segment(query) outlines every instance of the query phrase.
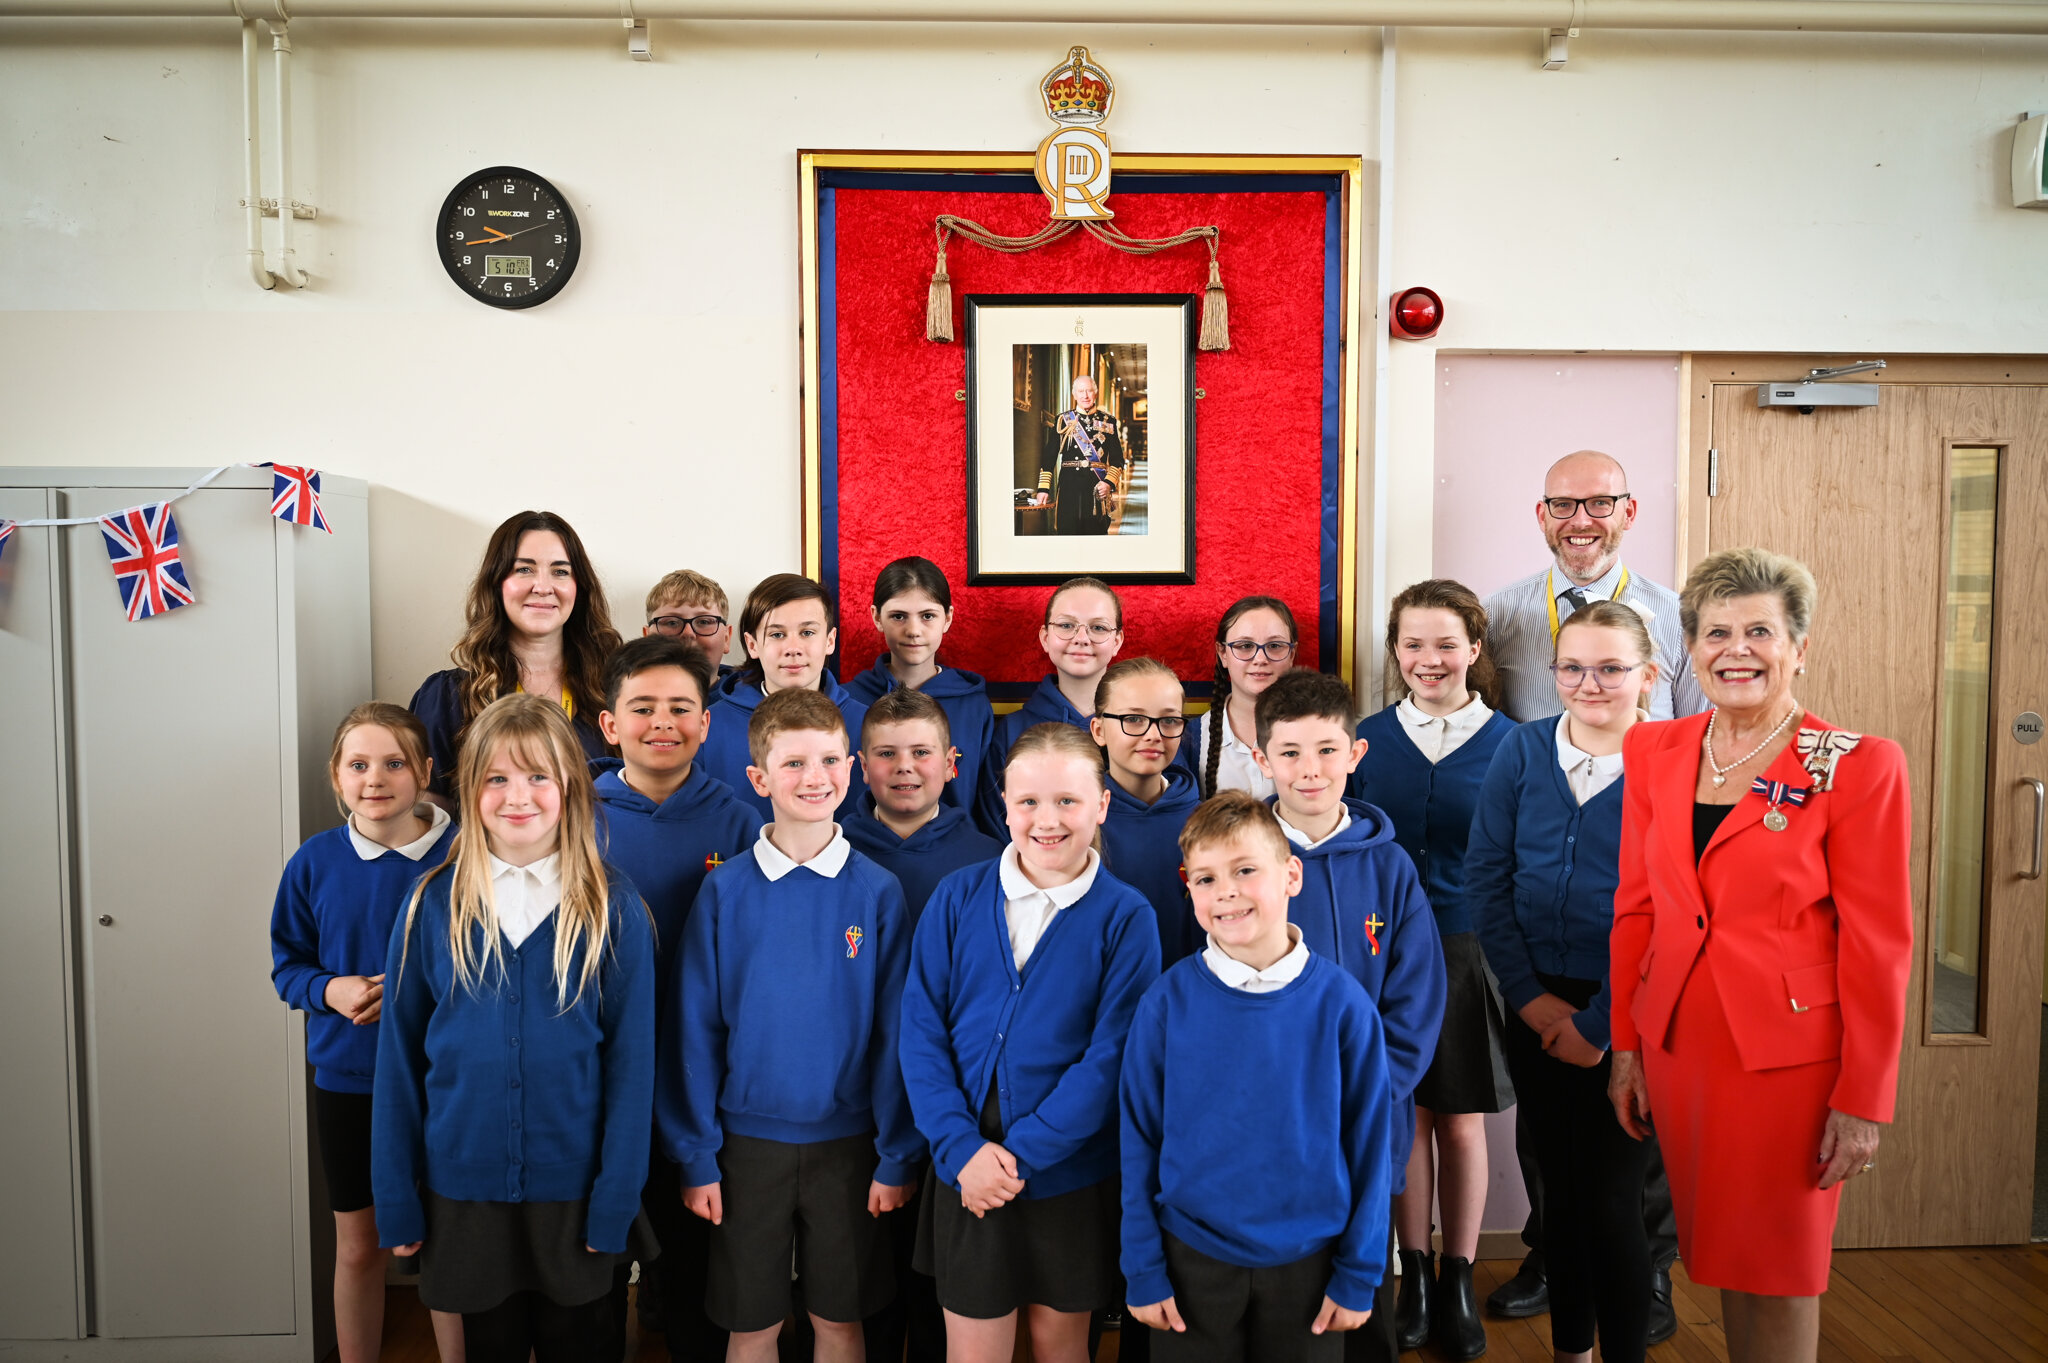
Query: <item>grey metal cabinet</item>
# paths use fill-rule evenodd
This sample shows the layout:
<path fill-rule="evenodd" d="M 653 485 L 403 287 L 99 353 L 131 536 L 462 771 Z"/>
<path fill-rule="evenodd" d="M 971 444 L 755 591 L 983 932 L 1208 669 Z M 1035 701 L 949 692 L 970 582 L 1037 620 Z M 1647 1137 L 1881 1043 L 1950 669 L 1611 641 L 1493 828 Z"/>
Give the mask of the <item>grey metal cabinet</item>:
<path fill-rule="evenodd" d="M 325 773 L 332 728 L 348 707 L 370 696 L 367 486 L 353 479 L 322 478 L 332 536 L 270 518 L 268 470 L 234 470 L 174 507 L 197 604 L 130 624 L 96 526 L 18 529 L 0 561 L 0 925 L 0 1275 L 0 1354 L 9 1358 L 310 1360 L 326 1322 L 325 1286 L 315 1293 L 303 1019 L 282 1007 L 269 986 L 268 917 L 281 867 L 305 836 L 338 820 Z M 0 517 L 94 516 L 180 492 L 201 470 L 0 469 Z"/>

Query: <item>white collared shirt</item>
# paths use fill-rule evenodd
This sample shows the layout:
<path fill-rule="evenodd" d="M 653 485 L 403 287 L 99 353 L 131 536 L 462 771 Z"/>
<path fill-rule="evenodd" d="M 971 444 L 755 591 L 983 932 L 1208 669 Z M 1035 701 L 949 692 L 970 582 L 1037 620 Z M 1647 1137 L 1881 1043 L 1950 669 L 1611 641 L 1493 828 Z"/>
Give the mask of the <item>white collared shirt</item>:
<path fill-rule="evenodd" d="M 1447 716 L 1440 717 L 1427 714 L 1414 704 L 1412 696 L 1403 698 L 1396 707 L 1403 730 L 1426 759 L 1433 765 L 1448 757 L 1478 732 L 1493 713 L 1475 692 L 1463 707 Z"/>
<path fill-rule="evenodd" d="M 1221 722 L 1221 745 L 1218 755 L 1216 790 L 1243 790 L 1262 801 L 1270 799 L 1276 792 L 1275 782 L 1259 768 L 1251 747 L 1239 738 L 1222 709 L 1214 707 L 1196 719 L 1186 739 L 1194 744 L 1190 754 L 1199 780 L 1206 776 L 1209 747 L 1209 724 Z"/>
<path fill-rule="evenodd" d="M 754 847 L 756 863 L 771 883 L 779 880 L 801 865 L 827 878 L 835 878 L 847 862 L 852 849 L 835 821 L 832 838 L 824 848 L 806 862 L 794 862 L 771 841 L 769 834 L 774 824 L 763 825 Z"/>
<path fill-rule="evenodd" d="M 559 906 L 559 852 L 522 867 L 510 865 L 494 855 L 489 856 L 493 894 L 500 930 L 516 950 Z"/>
<path fill-rule="evenodd" d="M 1288 922 L 1287 927 L 1291 949 L 1277 961 L 1263 970 L 1257 970 L 1229 955 L 1209 935 L 1203 954 L 1204 963 L 1220 982 L 1230 988 L 1253 994 L 1274 992 L 1293 982 L 1308 965 L 1310 955 L 1298 926 Z"/>
<path fill-rule="evenodd" d="M 1623 754 L 1619 752 L 1598 756 L 1584 752 L 1571 743 L 1569 737 L 1569 715 L 1560 715 L 1556 730 L 1557 758 L 1566 775 L 1567 781 L 1579 804 L 1583 805 L 1623 775 Z"/>
<path fill-rule="evenodd" d="M 413 842 L 394 848 L 387 848 L 358 833 L 352 815 L 347 823 L 350 842 L 358 857 L 366 861 L 375 860 L 387 851 L 395 851 L 406 858 L 416 862 L 423 858 L 439 838 L 451 821 L 448 811 L 434 804 L 424 802 L 414 807 L 413 814 L 429 819 L 428 831 Z"/>
<path fill-rule="evenodd" d="M 1085 868 L 1073 880 L 1050 889 L 1040 889 L 1031 882 L 1022 869 L 1017 848 L 1013 842 L 1002 854 L 999 864 L 999 877 L 1005 897 L 1004 911 L 1014 963 L 1021 971 L 1057 912 L 1073 905 L 1089 892 L 1100 866 L 1100 857 L 1094 849 L 1089 850 Z"/>
<path fill-rule="evenodd" d="M 1321 845 L 1345 831 L 1352 824 L 1352 817 L 1345 806 L 1339 805 L 1339 820 L 1331 832 L 1319 839 L 1311 839 L 1308 834 L 1291 824 L 1276 804 L 1274 811 L 1284 834 L 1290 842 L 1304 849 L 1311 849 Z"/>

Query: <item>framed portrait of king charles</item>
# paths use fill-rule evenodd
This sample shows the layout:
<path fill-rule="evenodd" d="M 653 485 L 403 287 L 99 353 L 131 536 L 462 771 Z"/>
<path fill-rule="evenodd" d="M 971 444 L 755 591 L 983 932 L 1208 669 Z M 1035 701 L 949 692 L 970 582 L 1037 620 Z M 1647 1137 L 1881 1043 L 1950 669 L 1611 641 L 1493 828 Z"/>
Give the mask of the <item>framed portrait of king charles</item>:
<path fill-rule="evenodd" d="M 1101 294 L 1097 295 L 969 295 L 963 299 L 968 382 L 967 456 L 969 584 L 1050 584 L 1083 574 L 1123 583 L 1190 583 L 1194 582 L 1195 360 L 1197 301 L 1193 295 Z"/>

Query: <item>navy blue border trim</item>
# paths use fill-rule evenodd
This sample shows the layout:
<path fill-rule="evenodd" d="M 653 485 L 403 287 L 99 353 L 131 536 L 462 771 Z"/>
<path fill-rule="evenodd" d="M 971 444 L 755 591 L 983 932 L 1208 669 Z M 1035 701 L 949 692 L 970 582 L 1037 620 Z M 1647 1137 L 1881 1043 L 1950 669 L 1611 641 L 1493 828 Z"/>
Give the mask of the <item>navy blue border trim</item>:
<path fill-rule="evenodd" d="M 1326 174 L 1190 174 L 1138 173 L 1113 179 L 1111 193 L 1321 192 L 1325 197 L 1320 540 L 1319 649 L 1321 671 L 1338 674 L 1342 437 L 1342 361 L 1340 323 L 1344 292 L 1342 261 L 1342 176 Z M 837 335 L 835 190 L 840 188 L 1011 194 L 1037 192 L 1035 177 L 1019 173 L 820 170 L 818 174 L 819 397 L 820 409 L 820 580 L 835 602 L 840 598 L 836 344 Z M 992 700 L 1022 700 L 1036 686 L 1034 682 L 989 685 Z M 1206 694 L 1207 683 L 1186 683 L 1191 697 Z M 831 662 L 836 675 L 845 676 L 837 654 Z"/>

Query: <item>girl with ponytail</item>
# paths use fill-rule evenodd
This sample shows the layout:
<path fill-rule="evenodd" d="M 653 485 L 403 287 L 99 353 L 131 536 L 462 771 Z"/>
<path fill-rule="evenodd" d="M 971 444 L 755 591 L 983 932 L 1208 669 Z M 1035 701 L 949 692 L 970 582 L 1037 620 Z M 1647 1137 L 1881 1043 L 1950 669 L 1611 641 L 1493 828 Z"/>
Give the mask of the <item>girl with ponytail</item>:
<path fill-rule="evenodd" d="M 1273 781 L 1261 771 L 1252 754 L 1256 743 L 1254 713 L 1257 699 L 1273 681 L 1291 669 L 1298 644 L 1298 631 L 1294 617 L 1285 602 L 1270 596 L 1248 596 L 1237 601 L 1221 617 L 1215 635 L 1216 664 L 1211 709 L 1197 720 L 1192 742 L 1184 747 L 1197 774 L 1200 796 L 1206 798 L 1224 789 L 1242 789 L 1263 800 L 1274 795 Z"/>

